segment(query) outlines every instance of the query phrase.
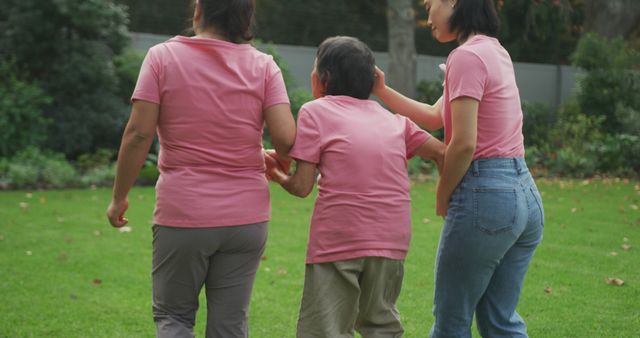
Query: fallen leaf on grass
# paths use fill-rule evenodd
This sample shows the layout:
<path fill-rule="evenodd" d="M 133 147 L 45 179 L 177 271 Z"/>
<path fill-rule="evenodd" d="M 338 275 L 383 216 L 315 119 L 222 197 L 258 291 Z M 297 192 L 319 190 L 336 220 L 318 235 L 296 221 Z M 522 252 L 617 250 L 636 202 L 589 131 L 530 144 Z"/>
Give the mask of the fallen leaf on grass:
<path fill-rule="evenodd" d="M 130 233 L 132 230 L 132 228 L 128 226 L 124 226 L 120 228 L 119 227 L 119 232 L 124 233 Z"/>
<path fill-rule="evenodd" d="M 39 199 L 39 203 L 41 204 L 45 204 L 46 202 L 46 198 L 44 197 L 40 197 Z"/>
<path fill-rule="evenodd" d="M 77 300 L 78 296 L 77 298 L 77 295 L 72 293 L 72 294 L 69 295 L 70 299 L 73 300 Z"/>
<path fill-rule="evenodd" d="M 272 270 L 268 267 L 265 267 L 264 270 L 265 272 L 269 272 Z"/>
<path fill-rule="evenodd" d="M 277 273 L 278 275 L 283 276 L 288 274 L 288 271 L 286 269 L 282 268 L 278 270 Z"/>
<path fill-rule="evenodd" d="M 631 245 L 627 244 L 622 244 L 622 246 L 621 246 L 624 251 L 629 251 L 631 249 Z"/>
<path fill-rule="evenodd" d="M 20 201 L 19 206 L 23 211 L 27 211 L 29 207 L 29 204 L 25 202 L 21 202 Z"/>
<path fill-rule="evenodd" d="M 95 236 L 100 236 L 101 234 L 102 233 L 98 230 L 95 230 L 94 233 Z"/>
<path fill-rule="evenodd" d="M 550 287 L 545 287 L 544 290 L 545 293 L 550 294 L 552 293 L 552 288 Z"/>
<path fill-rule="evenodd" d="M 94 285 L 98 285 L 102 284 L 102 280 L 101 279 L 97 279 L 97 278 L 93 280 L 92 283 Z"/>
<path fill-rule="evenodd" d="M 610 254 L 610 256 L 613 256 L 614 257 L 618 255 L 618 253 L 614 251 L 613 250 Z"/>
<path fill-rule="evenodd" d="M 624 281 L 618 278 L 606 278 L 606 280 L 605 280 L 608 285 L 621 286 L 625 285 L 624 284 Z"/>
<path fill-rule="evenodd" d="M 32 251 L 29 250 L 24 253 L 28 256 L 31 256 L 32 255 Z"/>
<path fill-rule="evenodd" d="M 577 212 L 577 208 L 572 208 L 571 211 L 572 213 L 576 213 Z"/>
<path fill-rule="evenodd" d="M 634 210 L 638 210 L 639 208 L 637 205 L 633 204 L 629 206 L 631 207 L 630 208 Z"/>
<path fill-rule="evenodd" d="M 265 255 L 264 254 L 261 258 L 262 261 L 263 259 L 263 261 L 268 259 L 269 258 Z"/>
<path fill-rule="evenodd" d="M 624 237 L 623 240 L 623 242 L 629 242 L 629 239 L 626 237 Z"/>
<path fill-rule="evenodd" d="M 427 218 L 425 218 L 421 221 L 425 224 L 427 224 L 431 222 L 431 220 Z"/>
<path fill-rule="evenodd" d="M 26 193 L 25 197 L 28 199 L 31 199 L 33 196 L 33 194 L 31 193 Z"/>

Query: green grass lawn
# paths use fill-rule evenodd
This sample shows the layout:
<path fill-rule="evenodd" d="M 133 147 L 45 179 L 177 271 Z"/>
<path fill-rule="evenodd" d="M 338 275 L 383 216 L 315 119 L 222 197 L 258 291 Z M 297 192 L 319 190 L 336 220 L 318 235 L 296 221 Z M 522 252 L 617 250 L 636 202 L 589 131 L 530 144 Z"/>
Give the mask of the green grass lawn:
<path fill-rule="evenodd" d="M 129 219 L 132 231 L 125 234 L 108 226 L 104 213 L 110 197 L 109 189 L 20 192 L 0 192 L 0 337 L 154 337 L 154 327 L 151 317 L 151 226 L 150 222 L 154 196 L 153 188 L 135 188 L 130 195 Z M 544 239 L 535 256 L 526 279 L 519 310 L 528 323 L 530 337 L 640 337 L 640 183 L 631 181 L 540 181 L 539 185 L 545 203 L 546 219 Z M 314 199 L 299 199 L 286 195 L 278 186 L 272 186 L 273 213 L 267 250 L 257 277 L 250 312 L 251 337 L 293 337 L 303 282 L 304 260 L 309 221 Z M 433 320 L 431 313 L 434 257 L 442 221 L 434 212 L 434 182 L 413 185 L 413 238 L 405 269 L 405 281 L 398 305 L 406 330 L 405 337 L 426 337 Z M 197 336 L 203 337 L 205 315 L 203 310 L 198 315 Z M 608 285 L 605 280 L 610 277 L 624 280 L 624 286 Z"/>

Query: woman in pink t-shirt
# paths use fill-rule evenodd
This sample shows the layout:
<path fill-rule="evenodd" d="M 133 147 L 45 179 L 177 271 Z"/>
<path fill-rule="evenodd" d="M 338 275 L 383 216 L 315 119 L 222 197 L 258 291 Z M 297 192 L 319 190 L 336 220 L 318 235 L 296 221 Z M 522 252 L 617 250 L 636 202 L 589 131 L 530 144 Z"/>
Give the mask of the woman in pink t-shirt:
<path fill-rule="evenodd" d="M 321 174 L 318 184 L 318 194 L 313 212 L 307 253 L 304 288 L 297 328 L 297 337 L 352 337 L 355 329 L 364 337 L 399 337 L 403 331 L 395 304 L 400 292 L 403 276 L 403 262 L 407 252 L 411 235 L 411 218 L 407 158 L 416 155 L 441 163 L 444 145 L 405 117 L 392 114 L 375 101 L 368 99 L 374 82 L 375 63 L 372 51 L 363 43 L 355 38 L 341 36 L 327 39 L 319 46 L 315 65 L 311 75 L 313 94 L 317 99 L 304 105 L 299 112 L 296 139 L 289 156 L 296 159 L 297 166 L 295 174 L 290 177 L 275 167 L 267 173 L 292 194 L 303 198 L 310 193 L 315 182 L 317 169 Z"/>
<path fill-rule="evenodd" d="M 434 37 L 441 42 L 458 41 L 460 46 L 451 52 L 447 59 L 443 97 L 433 106 L 417 102 L 403 96 L 384 84 L 384 74 L 379 70 L 374 93 L 393 110 L 408 117 L 429 130 L 444 128 L 447 147 L 443 172 L 437 188 L 437 214 L 445 218 L 436 261 L 434 306 L 435 322 L 431 331 L 431 337 L 470 337 L 472 320 L 475 312 L 479 333 L 485 337 L 526 337 L 526 325 L 516 310 L 524 277 L 536 247 L 541 241 L 543 229 L 543 209 L 540 195 L 525 162 L 522 129 L 523 116 L 512 63 L 509 55 L 496 38 L 499 22 L 492 0 L 425 0 L 424 5 L 429 14 L 428 22 Z"/>
<path fill-rule="evenodd" d="M 254 279 L 267 237 L 267 222 L 270 216 L 269 194 L 261 141 L 264 122 L 268 126 L 275 150 L 285 158 L 295 138 L 295 125 L 281 72 L 271 56 L 261 53 L 249 44 L 255 4 L 253 0 L 200 0 L 196 2 L 193 18 L 194 37 L 177 36 L 150 49 L 145 57 L 132 98 L 133 106 L 120 148 L 112 201 L 106 214 L 114 228 L 126 225 L 127 195 L 139 172 L 156 132 L 160 143 L 158 166 L 160 174 L 156 187 L 156 205 L 153 218 L 153 315 L 159 337 L 192 337 L 200 290 L 206 285 L 207 307 L 206 337 L 246 337 L 248 306 Z"/>

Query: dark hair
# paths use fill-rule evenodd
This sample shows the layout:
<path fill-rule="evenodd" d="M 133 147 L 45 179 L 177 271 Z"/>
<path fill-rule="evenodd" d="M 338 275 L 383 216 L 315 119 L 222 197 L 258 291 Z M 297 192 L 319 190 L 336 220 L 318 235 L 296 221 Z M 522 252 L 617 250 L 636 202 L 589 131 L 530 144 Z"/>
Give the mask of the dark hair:
<path fill-rule="evenodd" d="M 500 23 L 494 4 L 494 0 L 457 0 L 455 5 L 454 10 L 449 22 L 451 31 L 458 31 L 458 41 L 464 41 L 472 34 L 480 34 L 497 37 Z"/>
<path fill-rule="evenodd" d="M 342 36 L 328 38 L 321 43 L 316 54 L 316 71 L 319 79 L 326 87 L 325 95 L 345 95 L 360 99 L 367 99 L 370 95 L 374 84 L 375 64 L 375 60 L 372 52 L 366 44 L 354 37 Z"/>
<path fill-rule="evenodd" d="M 202 12 L 202 28 L 206 28 L 212 26 L 224 33 L 229 40 L 236 43 L 246 42 L 253 39 L 253 35 L 252 30 L 255 23 L 255 0 L 198 0 L 200 4 Z"/>

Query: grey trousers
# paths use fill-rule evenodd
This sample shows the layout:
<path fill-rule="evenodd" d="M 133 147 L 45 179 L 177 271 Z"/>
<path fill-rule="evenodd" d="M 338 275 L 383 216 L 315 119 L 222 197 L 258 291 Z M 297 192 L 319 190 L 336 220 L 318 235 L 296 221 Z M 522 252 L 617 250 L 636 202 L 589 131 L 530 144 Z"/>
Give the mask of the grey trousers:
<path fill-rule="evenodd" d="M 354 330 L 358 331 L 363 338 L 401 337 L 404 331 L 400 322 L 400 317 L 396 307 L 396 302 L 400 293 L 403 277 L 403 261 L 377 257 L 366 257 L 350 260 L 306 265 L 303 295 L 297 328 L 297 338 L 354 338 Z"/>
<path fill-rule="evenodd" d="M 207 228 L 182 228 L 153 225 L 153 236 L 152 278 L 153 282 L 153 316 L 157 330 L 157 338 L 170 338 L 194 337 L 193 329 L 199 304 L 199 293 L 204 285 L 207 301 L 207 317 L 206 338 L 229 337 L 247 338 L 248 334 L 247 324 L 249 303 L 254 280 L 265 245 L 267 237 L 267 222 L 253 224 L 227 227 Z"/>

